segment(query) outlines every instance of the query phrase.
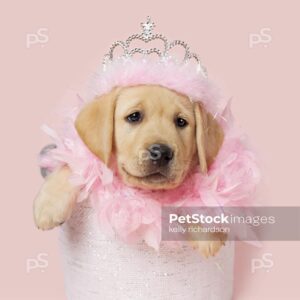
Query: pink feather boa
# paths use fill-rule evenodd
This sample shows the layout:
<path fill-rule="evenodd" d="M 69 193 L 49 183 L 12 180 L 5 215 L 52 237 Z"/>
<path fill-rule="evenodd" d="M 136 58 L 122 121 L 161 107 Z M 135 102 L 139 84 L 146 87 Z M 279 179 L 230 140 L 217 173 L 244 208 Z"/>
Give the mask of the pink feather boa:
<path fill-rule="evenodd" d="M 225 139 L 222 147 L 207 175 L 201 175 L 197 168 L 191 172 L 181 186 L 175 189 L 166 191 L 149 191 L 129 187 L 123 184 L 118 175 L 116 169 L 112 170 L 107 168 L 98 158 L 91 153 L 78 136 L 74 126 L 74 120 L 83 103 L 73 109 L 71 115 L 65 117 L 63 129 L 56 131 L 44 125 L 45 132 L 50 135 L 57 147 L 40 158 L 40 166 L 53 169 L 66 164 L 70 167 L 73 173 L 71 181 L 75 186 L 81 186 L 78 202 L 89 198 L 97 211 L 100 227 L 109 235 L 115 235 L 126 242 L 133 243 L 142 240 L 155 249 L 159 249 L 161 241 L 161 208 L 166 205 L 183 206 L 246 206 L 252 201 L 260 176 L 255 155 L 246 145 L 244 136 L 238 131 L 233 121 L 229 106 L 225 101 L 220 100 L 213 86 L 207 79 L 203 78 L 187 67 L 180 69 L 176 66 L 171 64 L 168 68 L 143 62 L 135 63 L 130 62 L 125 66 L 119 64 L 104 73 L 100 73 L 95 76 L 89 98 L 105 93 L 115 86 L 124 86 L 140 84 L 159 84 L 177 91 L 197 100 L 201 99 L 207 110 L 214 114 L 224 129 Z"/>

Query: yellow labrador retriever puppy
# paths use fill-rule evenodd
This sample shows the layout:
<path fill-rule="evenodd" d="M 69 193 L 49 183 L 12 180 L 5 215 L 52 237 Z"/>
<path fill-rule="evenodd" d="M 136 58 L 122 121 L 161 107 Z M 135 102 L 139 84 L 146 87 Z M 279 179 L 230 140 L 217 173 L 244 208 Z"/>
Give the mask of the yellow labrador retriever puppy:
<path fill-rule="evenodd" d="M 117 169 L 125 184 L 135 187 L 154 190 L 161 189 L 172 189 L 181 184 L 190 170 L 198 163 L 201 172 L 205 173 L 216 156 L 223 142 L 223 131 L 214 118 L 197 103 L 193 103 L 185 96 L 163 87 L 154 85 L 141 85 L 131 87 L 117 88 L 105 95 L 95 99 L 84 107 L 77 117 L 75 125 L 80 136 L 88 148 L 106 164 L 110 166 L 112 154 L 115 158 Z M 65 222 L 71 215 L 78 190 L 69 183 L 70 169 L 66 166 L 48 176 L 34 204 L 34 214 L 36 225 L 43 230 L 50 229 Z M 198 241 L 194 244 L 204 256 L 214 255 L 224 243 L 221 235 L 219 240 Z"/>

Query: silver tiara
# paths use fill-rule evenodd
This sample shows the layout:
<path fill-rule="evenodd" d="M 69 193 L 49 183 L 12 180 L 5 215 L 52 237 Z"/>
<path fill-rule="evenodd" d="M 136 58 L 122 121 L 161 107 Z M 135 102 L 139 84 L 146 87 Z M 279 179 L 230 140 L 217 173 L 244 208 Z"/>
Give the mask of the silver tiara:
<path fill-rule="evenodd" d="M 176 62 L 178 64 L 186 64 L 193 59 L 196 62 L 197 70 L 200 73 L 205 77 L 207 77 L 207 73 L 205 67 L 201 63 L 199 56 L 197 54 L 190 52 L 189 46 L 185 42 L 180 40 L 176 40 L 169 42 L 165 36 L 161 34 L 153 34 L 153 30 L 156 24 L 150 20 L 152 19 L 148 16 L 146 22 L 141 23 L 142 33 L 138 34 L 134 34 L 128 37 L 126 41 L 117 41 L 112 44 L 110 48 L 108 53 L 104 56 L 103 63 L 103 69 L 106 70 L 108 65 L 114 61 L 120 59 L 125 61 L 130 59 L 137 53 L 142 54 L 144 58 L 153 53 L 157 54 L 160 63 L 165 63 L 171 60 Z M 155 48 L 146 49 L 142 48 L 130 48 L 130 43 L 135 40 L 139 40 L 147 43 L 151 41 L 158 40 L 163 41 L 164 46 L 162 50 L 155 47 Z M 185 51 L 183 60 L 179 61 L 176 58 L 169 54 L 170 50 L 178 46 L 183 47 Z M 114 58 L 114 52 L 117 47 L 121 47 L 124 53 Z"/>

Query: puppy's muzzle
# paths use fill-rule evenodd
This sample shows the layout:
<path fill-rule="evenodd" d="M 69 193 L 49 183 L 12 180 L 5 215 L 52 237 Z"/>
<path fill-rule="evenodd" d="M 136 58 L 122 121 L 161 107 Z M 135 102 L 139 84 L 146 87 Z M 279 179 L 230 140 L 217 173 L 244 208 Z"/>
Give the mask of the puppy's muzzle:
<path fill-rule="evenodd" d="M 163 144 L 153 144 L 147 149 L 149 153 L 149 158 L 152 163 L 153 164 L 160 167 L 164 167 L 168 165 L 171 160 L 173 159 L 174 153 L 172 149 L 167 145 Z"/>

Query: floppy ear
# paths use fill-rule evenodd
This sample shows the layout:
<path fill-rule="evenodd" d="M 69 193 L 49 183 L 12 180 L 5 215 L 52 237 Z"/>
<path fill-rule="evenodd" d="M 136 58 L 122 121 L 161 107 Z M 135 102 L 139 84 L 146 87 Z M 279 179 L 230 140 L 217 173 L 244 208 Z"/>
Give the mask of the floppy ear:
<path fill-rule="evenodd" d="M 224 137 L 223 131 L 221 127 L 211 114 L 206 112 L 203 107 L 199 103 L 195 103 L 194 109 L 196 125 L 196 142 L 198 154 L 200 169 L 202 173 L 206 173 L 209 167 L 212 163 L 217 155 L 222 145 Z"/>
<path fill-rule="evenodd" d="M 85 106 L 79 114 L 75 122 L 75 126 L 78 133 L 81 138 L 88 148 L 97 156 L 107 165 L 108 165 L 111 155 L 113 144 L 114 118 L 114 114 L 115 106 L 117 95 L 117 90 L 114 90 L 109 93 L 102 96 L 98 97 L 90 103 Z"/>

